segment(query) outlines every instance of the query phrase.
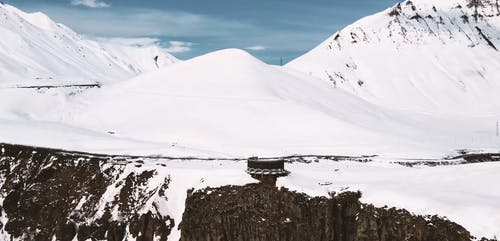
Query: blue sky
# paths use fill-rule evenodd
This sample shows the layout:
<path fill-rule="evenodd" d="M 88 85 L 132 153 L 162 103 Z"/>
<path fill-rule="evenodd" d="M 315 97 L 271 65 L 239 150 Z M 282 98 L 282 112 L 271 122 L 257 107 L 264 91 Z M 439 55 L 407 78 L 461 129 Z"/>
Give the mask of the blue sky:
<path fill-rule="evenodd" d="M 186 59 L 216 50 L 227 48 L 240 48 L 245 49 L 266 62 L 273 64 L 279 64 L 282 57 L 286 63 L 314 47 L 340 29 L 358 19 L 385 9 L 395 4 L 397 0 L 211 0 L 88 0 L 6 0 L 5 2 L 27 11 L 42 11 L 58 22 L 63 23 L 79 33 L 96 37 L 145 37 L 156 38 L 178 58 Z"/>

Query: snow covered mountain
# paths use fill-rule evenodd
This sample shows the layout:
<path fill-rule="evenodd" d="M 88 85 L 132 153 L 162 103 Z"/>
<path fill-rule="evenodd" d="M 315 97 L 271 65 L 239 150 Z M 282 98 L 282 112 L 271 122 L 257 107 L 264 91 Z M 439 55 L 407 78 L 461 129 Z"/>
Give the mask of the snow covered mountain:
<path fill-rule="evenodd" d="M 441 157 L 450 151 L 460 148 L 492 148 L 498 140 L 490 138 L 488 128 L 491 118 L 460 117 L 461 121 L 456 121 L 456 116 L 434 116 L 418 113 L 397 111 L 371 103 L 321 80 L 287 68 L 267 65 L 244 51 L 235 49 L 228 49 L 207 54 L 157 71 L 144 74 L 133 79 L 81 94 L 68 101 L 61 101 L 51 96 L 39 96 L 35 103 L 53 103 L 45 106 L 28 103 L 22 106 L 17 102 L 12 103 L 15 118 L 57 122 L 101 133 L 114 133 L 112 137 L 143 142 L 164 143 L 163 153 L 177 156 L 176 147 L 189 147 L 196 154 L 215 156 L 283 155 L 301 153 L 333 153 L 346 155 L 386 154 L 401 157 Z M 27 139 L 17 139 L 22 144 Z M 472 144 L 470 136 L 476 136 Z M 112 142 L 108 149 L 114 149 Z M 66 146 L 69 142 L 61 142 Z"/>
<path fill-rule="evenodd" d="M 291 62 L 287 66 L 331 82 L 335 86 L 361 97 L 371 102 L 391 107 L 415 110 L 423 112 L 474 113 L 499 113 L 500 101 L 498 94 L 500 90 L 500 18 L 500 10 L 498 0 L 443 0 L 439 1 L 421 0 L 408 0 L 380 13 L 362 19 L 338 32 L 305 55 Z"/>
<path fill-rule="evenodd" d="M 110 153 L 121 152 L 145 154 L 216 156 L 282 155 L 295 154 L 382 155 L 399 158 L 408 157 L 418 158 L 429 157 L 440 158 L 458 149 L 498 150 L 500 139 L 495 137 L 495 124 L 498 119 L 500 100 L 496 96 L 500 87 L 494 76 L 500 70 L 497 50 L 493 48 L 499 40 L 491 40 L 491 46 L 483 36 L 494 36 L 498 17 L 487 15 L 486 5 L 481 5 L 476 14 L 473 6 L 440 3 L 436 6 L 421 0 L 418 5 L 408 1 L 377 15 L 366 18 L 342 31 L 332 39 L 285 67 L 267 65 L 244 51 L 233 49 L 218 51 L 128 79 L 123 79 L 158 67 L 151 60 L 157 49 L 150 52 L 131 47 L 124 49 L 116 44 L 117 40 L 100 43 L 83 39 L 68 30 L 68 48 L 60 54 L 59 39 L 47 33 L 62 32 L 65 28 L 47 20 L 45 25 L 36 20 L 36 26 L 28 22 L 24 13 L 6 5 L 1 8 L 31 31 L 19 31 L 28 36 L 24 40 L 26 54 L 19 56 L 12 54 L 1 58 L 3 65 L 19 59 L 3 71 L 21 77 L 44 72 L 77 79 L 100 78 L 114 82 L 98 90 L 58 90 L 0 89 L 0 141 L 22 144 Z M 431 33 L 430 20 L 446 17 L 448 22 L 439 28 L 445 32 L 442 37 Z M 461 29 L 474 24 L 483 30 L 465 34 Z M 423 19 L 408 17 L 409 13 L 422 15 L 427 8 L 431 16 Z M 457 13 L 462 11 L 472 16 L 467 24 Z M 64 52 L 78 51 L 84 45 L 85 57 Z M 468 36 L 477 41 L 473 48 L 466 40 Z M 70 64 L 67 69 L 60 68 L 61 61 Z M 405 29 L 407 37 L 396 31 Z M 367 32 L 365 37 L 356 39 L 362 32 Z M 33 33 L 41 34 L 40 38 L 32 37 Z M 27 130 L 38 135 L 25 135 Z M 111 66 L 101 64 L 111 60 Z M 329 75 L 336 84 L 329 83 Z"/>
<path fill-rule="evenodd" d="M 117 135 L 134 139 L 161 142 L 169 141 L 206 150 L 214 150 L 232 155 L 275 154 L 281 152 L 293 153 L 302 150 L 307 152 L 316 147 L 320 153 L 326 149 L 336 149 L 331 140 L 333 137 L 358 136 L 354 141 L 361 147 L 385 138 L 374 133 L 383 133 L 391 131 L 385 126 L 380 126 L 376 118 L 384 118 L 388 124 L 393 122 L 381 109 L 341 90 L 337 90 L 327 83 L 283 68 L 267 65 L 244 51 L 236 49 L 228 49 L 207 54 L 172 66 L 159 71 L 148 73 L 131 80 L 83 95 L 85 105 L 74 108 L 74 113 L 63 120 L 69 124 L 103 132 L 112 131 Z M 351 120 L 357 117 L 362 123 L 356 123 Z M 346 144 L 352 142 L 346 138 Z M 314 143 L 320 146 L 313 147 Z"/>
<path fill-rule="evenodd" d="M 127 79 L 141 73 L 157 69 L 177 61 L 174 57 L 158 47 L 152 44 L 145 46 L 132 46 L 118 43 L 92 41 L 77 34 L 67 27 L 61 24 L 53 22 L 49 17 L 42 13 L 26 13 L 12 6 L 0 3 L 0 84 L 9 86 L 14 85 L 32 84 L 74 83 L 87 83 L 117 81 Z"/>
<path fill-rule="evenodd" d="M 226 222 L 227 215 L 247 219 L 248 215 L 235 215 L 227 210 L 246 210 L 247 198 L 233 203 L 231 195 L 261 199 L 240 190 L 256 191 L 251 187 L 198 190 L 203 188 L 256 183 L 245 171 L 245 157 L 298 156 L 286 158 L 290 175 L 279 179 L 276 185 L 314 197 L 359 190 L 364 193 L 362 201 L 381 207 L 396 207 L 424 215 L 438 214 L 462 225 L 477 236 L 493 237 L 500 235 L 499 189 L 495 187 L 500 167 L 497 154 L 483 154 L 481 158 L 444 160 L 448 154 L 456 155 L 456 149 L 471 149 L 475 152 L 500 153 L 500 138 L 495 135 L 495 124 L 500 116 L 499 52 L 499 11 L 496 2 L 468 2 L 416 0 L 402 3 L 384 12 L 366 18 L 346 28 L 306 55 L 283 67 L 267 65 L 244 51 L 235 49 L 221 50 L 161 68 L 177 60 L 156 47 L 131 45 L 118 39 L 103 41 L 87 40 L 42 14 L 27 14 L 7 5 L 0 5 L 0 181 L 2 185 L 0 196 L 0 239 L 24 240 L 31 236 L 42 240 L 103 239 L 118 240 L 147 236 L 149 240 L 179 240 L 185 232 L 195 232 L 187 227 L 200 220 L 219 226 L 222 222 L 265 234 L 259 227 L 274 226 L 265 220 L 273 220 L 291 230 L 301 226 L 288 226 L 297 222 L 320 224 L 314 230 L 327 229 L 322 220 L 341 213 L 321 205 L 311 209 L 308 203 L 315 200 L 301 193 L 300 207 L 307 209 L 298 220 L 281 212 L 296 198 L 274 196 L 275 192 L 262 192 L 263 197 L 277 197 L 279 218 L 269 219 L 251 212 L 261 226 L 250 226 L 243 222 Z M 101 88 L 11 88 L 22 84 L 87 83 L 106 82 Z M 382 230 L 370 224 L 359 226 L 383 240 L 386 229 L 407 231 L 399 226 L 384 226 Z M 220 211 L 226 216 L 209 214 L 184 217 L 184 213 L 197 213 L 198 208 Z M 206 203 L 191 205 L 199 195 L 210 204 L 228 204 L 218 209 L 207 208 Z M 423 218 L 426 229 L 436 230 L 440 223 Z M 358 212 L 346 211 L 353 220 L 361 220 Z M 396 222 L 376 213 L 372 217 Z M 460 227 L 459 232 L 468 239 L 468 232 Z M 269 213 L 258 203 L 258 212 Z M 206 231 L 197 232 L 205 237 Z"/>

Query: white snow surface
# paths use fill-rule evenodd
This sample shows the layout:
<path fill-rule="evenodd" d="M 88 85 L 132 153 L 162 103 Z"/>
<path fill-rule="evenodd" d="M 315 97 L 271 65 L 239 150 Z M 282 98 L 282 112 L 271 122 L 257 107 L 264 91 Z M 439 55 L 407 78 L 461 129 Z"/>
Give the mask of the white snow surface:
<path fill-rule="evenodd" d="M 154 72 L 140 76 L 125 83 L 106 88 L 85 96 L 91 102 L 80 109 L 67 121 L 86 128 L 103 131 L 112 130 L 121 135 L 137 139 L 161 142 L 166 140 L 206 150 L 216 150 L 226 155 L 234 156 L 290 154 L 306 152 L 330 152 L 347 153 L 363 147 L 363 153 L 374 153 L 378 151 L 370 147 L 371 143 L 383 140 L 396 142 L 395 137 L 380 137 L 379 133 L 389 131 L 386 126 L 378 125 L 380 119 L 384 119 L 388 123 L 394 122 L 389 115 L 398 115 L 383 110 L 317 79 L 310 79 L 298 73 L 291 73 L 282 68 L 266 65 L 244 51 L 232 49 L 212 53 Z M 356 123 L 351 120 L 360 117 L 360 122 Z M 353 150 L 348 146 L 356 146 Z"/>
<path fill-rule="evenodd" d="M 176 152 L 180 146 L 196 151 L 192 155 L 244 157 L 256 155 L 269 156 L 296 154 L 379 155 L 399 158 L 440 158 L 457 149 L 497 149 L 500 139 L 495 137 L 495 115 L 487 113 L 480 115 L 470 115 L 466 113 L 443 114 L 398 110 L 371 103 L 325 81 L 287 68 L 267 65 L 242 50 L 229 49 L 208 54 L 124 81 L 80 93 L 65 93 L 61 90 L 40 91 L 12 89 L 2 90 L 0 106 L 10 120 L 38 121 L 62 124 L 88 130 L 115 138 L 164 146 L 163 150 L 155 148 L 156 153 L 148 153 L 152 149 L 132 148 L 126 153 L 185 155 L 185 151 Z M 9 137 L 4 131 L 5 141 L 22 140 L 25 135 L 17 134 L 15 130 Z M 112 140 L 95 151 L 117 150 Z M 27 138 L 30 145 L 45 145 L 49 143 L 35 138 Z M 62 141 L 61 145 L 73 149 L 81 148 L 80 144 Z M 58 138 L 52 138 L 51 147 L 58 147 Z"/>

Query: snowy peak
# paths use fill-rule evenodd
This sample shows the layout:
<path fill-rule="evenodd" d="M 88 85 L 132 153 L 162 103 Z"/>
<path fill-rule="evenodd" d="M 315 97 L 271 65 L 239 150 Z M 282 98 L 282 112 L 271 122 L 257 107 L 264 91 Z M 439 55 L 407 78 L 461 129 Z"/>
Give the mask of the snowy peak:
<path fill-rule="evenodd" d="M 152 92 L 164 91 L 172 94 L 186 96 L 194 96 L 210 98 L 233 98 L 237 99 L 246 98 L 254 99 L 260 96 L 267 98 L 283 88 L 283 82 L 292 81 L 296 81 L 296 79 L 272 66 L 267 65 L 245 51 L 237 49 L 227 49 L 209 53 L 183 62 L 162 70 L 139 76 L 126 84 L 128 89 L 145 89 Z"/>
<path fill-rule="evenodd" d="M 94 41 L 79 35 L 64 25 L 56 23 L 43 13 L 26 13 L 10 5 L 4 4 L 0 6 L 0 56 L 0 76 L 1 82 L 8 85 L 17 84 L 50 84 L 46 82 L 68 83 L 111 82 L 130 78 L 142 73 L 158 69 L 176 62 L 176 59 L 153 43 L 145 46 L 133 46 L 115 43 L 107 40 Z"/>
<path fill-rule="evenodd" d="M 230 66 L 235 68 L 239 68 L 242 70 L 247 69 L 251 68 L 244 68 L 244 66 L 249 65 L 265 65 L 265 64 L 247 52 L 243 50 L 239 49 L 225 49 L 206 54 L 192 59 L 191 64 L 201 65 L 198 67 L 207 66 Z"/>
<path fill-rule="evenodd" d="M 384 11 L 364 18 L 341 30 L 311 51 L 291 62 L 287 66 L 331 82 L 336 87 L 341 88 L 372 102 L 393 107 L 423 111 L 441 111 L 462 112 L 466 110 L 493 113 L 500 107 L 496 92 L 500 91 L 500 83 L 496 76 L 500 75 L 500 16 L 497 0 L 467 1 L 445 0 L 441 1 L 419 0 L 408 0 Z"/>
<path fill-rule="evenodd" d="M 344 45 L 372 42 L 387 42 L 392 43 L 397 47 L 410 44 L 425 44 L 437 42 L 443 44 L 460 42 L 471 47 L 483 44 L 487 45 L 496 50 L 500 42 L 499 38 L 500 14 L 498 2 L 490 0 L 444 1 L 433 2 L 425 0 L 415 1 L 408 0 L 397 4 L 393 7 L 381 13 L 363 19 L 334 35 L 328 42 L 328 49 L 341 49 Z"/>
<path fill-rule="evenodd" d="M 41 12 L 37 12 L 29 13 L 23 11 L 13 6 L 3 3 L 5 4 L 0 5 L 0 15 L 3 19 L 1 26 L 7 28 L 8 26 L 12 30 L 17 30 L 15 27 L 21 28 L 22 30 L 23 26 L 25 31 L 33 31 L 36 29 L 43 31 L 60 31 L 63 29 L 68 32 L 73 32 L 68 28 L 63 25 L 64 24 L 55 23 L 50 17 L 45 14 Z"/>
<path fill-rule="evenodd" d="M 41 12 L 27 13 L 20 10 L 12 6 L 4 4 L 5 5 L 0 5 L 0 7 L 2 7 L 6 10 L 13 14 L 18 15 L 21 21 L 26 21 L 36 27 L 48 30 L 49 29 L 53 29 L 56 25 L 48 16 Z"/>

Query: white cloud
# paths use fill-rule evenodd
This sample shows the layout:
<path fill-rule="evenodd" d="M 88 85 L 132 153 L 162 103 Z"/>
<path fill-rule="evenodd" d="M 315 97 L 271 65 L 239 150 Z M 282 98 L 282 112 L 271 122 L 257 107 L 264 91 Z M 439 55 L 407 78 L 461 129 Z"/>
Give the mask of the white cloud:
<path fill-rule="evenodd" d="M 71 4 L 77 6 L 79 5 L 84 6 L 91 8 L 105 8 L 110 7 L 110 4 L 97 0 L 71 0 Z"/>
<path fill-rule="evenodd" d="M 170 46 L 164 49 L 170 53 L 178 53 L 187 52 L 191 50 L 191 47 L 193 44 L 189 42 L 175 41 L 171 41 L 169 42 Z"/>
<path fill-rule="evenodd" d="M 202 15 L 179 11 L 173 11 L 154 9 L 148 9 L 134 8 L 121 11 L 84 11 L 79 8 L 67 8 L 51 7 L 48 12 L 52 16 L 57 20 L 67 25 L 79 33 L 87 34 L 104 37 L 128 37 L 147 36 L 190 37 L 199 37 L 201 36 L 205 38 L 227 36 L 237 31 L 241 31 L 247 33 L 256 32 L 256 27 L 250 24 L 233 21 L 222 20 L 216 17 Z"/>
<path fill-rule="evenodd" d="M 257 51 L 261 51 L 266 50 L 266 47 L 261 45 L 257 45 L 255 46 L 251 46 L 244 48 L 247 50 Z"/>

